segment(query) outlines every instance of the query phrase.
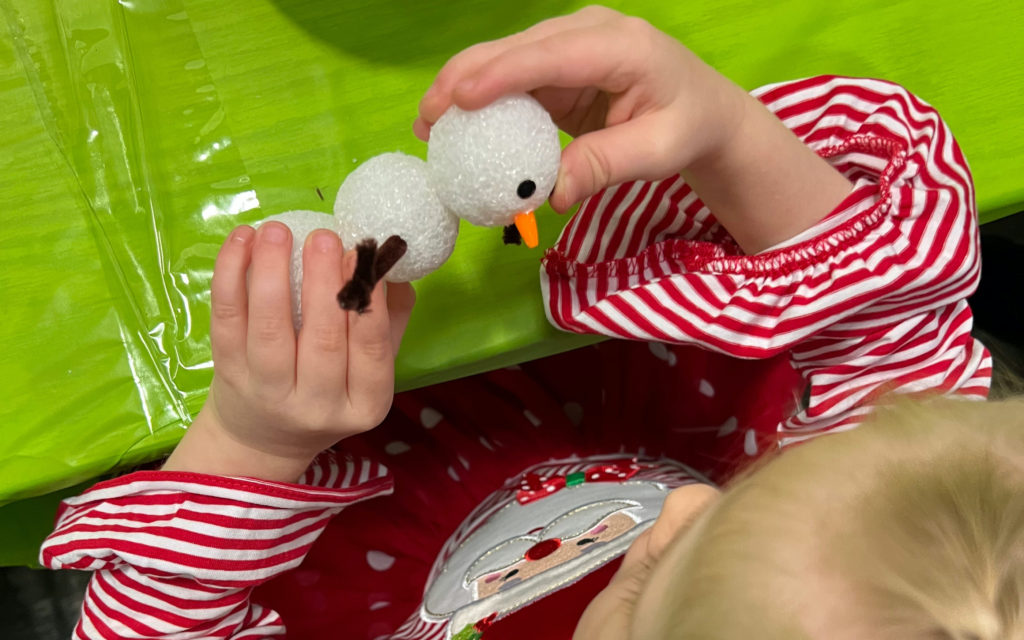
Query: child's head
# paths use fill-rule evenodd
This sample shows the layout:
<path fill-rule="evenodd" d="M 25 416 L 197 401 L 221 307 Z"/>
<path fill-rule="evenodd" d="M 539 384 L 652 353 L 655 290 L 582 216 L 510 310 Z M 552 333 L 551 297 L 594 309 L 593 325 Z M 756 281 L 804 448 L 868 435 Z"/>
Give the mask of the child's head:
<path fill-rule="evenodd" d="M 671 514 L 671 503 L 663 514 L 676 522 L 651 531 L 665 538 L 665 529 L 674 529 L 665 545 L 653 545 L 651 561 L 638 549 L 627 558 L 619 575 L 586 612 L 576 637 L 600 640 L 604 638 L 787 639 L 919 638 L 961 640 L 1024 638 L 1024 399 L 985 403 L 946 401 L 909 405 L 888 411 L 860 429 L 823 437 L 787 452 L 738 480 L 699 514 Z"/>

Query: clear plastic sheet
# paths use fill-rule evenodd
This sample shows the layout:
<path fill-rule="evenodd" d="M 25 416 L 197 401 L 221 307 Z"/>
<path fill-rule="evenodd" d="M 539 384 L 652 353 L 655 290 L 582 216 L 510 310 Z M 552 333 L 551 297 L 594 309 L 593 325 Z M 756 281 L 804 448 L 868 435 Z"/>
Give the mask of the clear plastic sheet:
<path fill-rule="evenodd" d="M 131 0 L 92 2 L 73 0 L 0 0 L 0 323 L 0 380 L 7 395 L 0 407 L 0 502 L 48 492 L 160 455 L 172 447 L 202 402 L 212 373 L 208 337 L 208 288 L 215 251 L 231 227 L 289 209 L 329 210 L 340 181 L 360 162 L 386 150 L 425 155 L 410 129 L 419 98 L 446 57 L 474 42 L 498 37 L 583 3 L 544 0 L 498 3 L 487 0 Z M 819 73 L 878 76 L 901 82 L 939 108 L 958 137 L 975 173 L 979 204 L 987 220 L 1012 211 L 1024 202 L 1024 50 L 1024 15 L 1010 2 L 867 2 L 855 6 L 806 0 L 693 3 L 641 0 L 609 3 L 641 16 L 678 37 L 745 87 Z M 559 334 L 544 319 L 537 282 L 538 251 L 501 246 L 500 231 L 464 227 L 454 257 L 443 269 L 417 284 L 419 300 L 397 368 L 400 388 L 422 385 L 579 346 L 594 339 Z M 552 243 L 564 221 L 546 209 L 539 216 L 542 246 Z M 7 532 L 9 509 L 0 509 L 0 547 Z"/>

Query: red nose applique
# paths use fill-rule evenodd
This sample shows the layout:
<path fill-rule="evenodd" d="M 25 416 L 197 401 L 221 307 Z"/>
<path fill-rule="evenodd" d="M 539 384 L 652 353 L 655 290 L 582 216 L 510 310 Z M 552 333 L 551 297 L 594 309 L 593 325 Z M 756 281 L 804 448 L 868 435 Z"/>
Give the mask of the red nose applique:
<path fill-rule="evenodd" d="M 542 540 L 525 552 L 525 559 L 529 561 L 538 561 L 550 555 L 559 549 L 561 545 L 561 540 L 557 538 Z"/>

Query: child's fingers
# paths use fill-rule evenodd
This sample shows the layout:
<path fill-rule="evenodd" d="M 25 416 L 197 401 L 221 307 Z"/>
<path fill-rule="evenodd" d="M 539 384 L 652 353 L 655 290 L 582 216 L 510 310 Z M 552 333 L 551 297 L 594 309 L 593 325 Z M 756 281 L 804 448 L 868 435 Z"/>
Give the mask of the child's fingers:
<path fill-rule="evenodd" d="M 670 150 L 663 149 L 668 140 L 658 132 L 668 131 L 653 117 L 643 117 L 638 119 L 589 133 L 577 138 L 563 150 L 558 179 L 548 203 L 557 211 L 565 211 L 577 202 L 598 192 L 608 186 L 636 179 L 653 180 L 664 178 L 672 174 L 675 169 L 659 165 L 670 154 Z"/>
<path fill-rule="evenodd" d="M 250 374 L 258 386 L 280 388 L 294 384 L 295 338 L 292 317 L 289 277 L 292 240 L 289 228 L 278 222 L 267 222 L 258 229 L 254 246 L 249 284 L 248 328 L 247 351 Z"/>
<path fill-rule="evenodd" d="M 347 387 L 350 405 L 363 415 L 383 419 L 382 413 L 389 407 L 394 387 L 394 355 L 388 305 L 385 290 L 385 283 L 381 280 L 373 290 L 369 307 L 365 313 L 349 312 Z"/>
<path fill-rule="evenodd" d="M 249 265 L 255 230 L 248 226 L 240 226 L 233 230 L 223 245 L 216 259 L 211 286 L 211 349 L 216 368 L 222 373 L 243 371 L 246 364 L 247 308 L 246 273 Z"/>
<path fill-rule="evenodd" d="M 455 104 L 465 109 L 476 109 L 484 107 L 503 95 L 525 92 L 548 86 L 571 88 L 595 87 L 614 93 L 625 91 L 635 79 L 637 65 L 634 61 L 638 54 L 635 43 L 631 46 L 613 30 L 601 25 L 568 31 L 536 41 L 516 46 L 497 54 L 473 74 L 460 81 L 453 90 L 452 97 Z"/>
<path fill-rule="evenodd" d="M 393 354 L 397 356 L 416 298 L 415 290 L 410 283 L 387 283 L 386 288 L 387 305 L 389 317 Z"/>
<path fill-rule="evenodd" d="M 303 251 L 303 277 L 301 297 L 302 325 L 298 338 L 298 349 L 296 369 L 296 386 L 311 396 L 338 395 L 345 389 L 347 338 L 347 313 L 339 307 L 336 295 L 343 285 L 342 265 L 343 253 L 340 239 L 336 233 L 321 229 L 313 232 L 307 237 Z"/>
<path fill-rule="evenodd" d="M 522 32 L 494 41 L 478 44 L 457 54 L 446 63 L 420 103 L 418 125 L 413 129 L 422 140 L 427 140 L 430 126 L 453 104 L 452 94 L 458 84 L 489 64 L 498 55 L 516 47 L 528 46 L 532 43 L 567 31 L 594 26 L 613 17 L 622 17 L 617 12 L 601 7 L 588 7 L 570 15 L 553 18 L 539 23 Z M 485 106 L 489 101 L 479 106 Z"/>
<path fill-rule="evenodd" d="M 474 72 L 500 51 L 509 46 L 505 39 L 476 44 L 460 52 L 448 60 L 438 73 L 434 81 L 421 100 L 418 107 L 420 119 L 429 127 L 451 106 L 451 93 L 457 83 Z"/>

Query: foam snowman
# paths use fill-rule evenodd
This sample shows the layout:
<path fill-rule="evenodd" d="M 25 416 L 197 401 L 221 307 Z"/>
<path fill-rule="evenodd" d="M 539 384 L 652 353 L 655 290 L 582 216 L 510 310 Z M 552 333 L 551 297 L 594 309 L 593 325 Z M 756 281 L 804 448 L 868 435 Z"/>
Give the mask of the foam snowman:
<path fill-rule="evenodd" d="M 453 106 L 432 126 L 426 161 L 398 152 L 381 154 L 363 163 L 345 179 L 336 196 L 333 221 L 311 218 L 309 212 L 289 212 L 270 217 L 291 227 L 295 238 L 292 276 L 294 308 L 298 308 L 298 294 L 301 289 L 301 247 L 312 221 L 338 232 L 346 248 L 360 251 L 356 274 L 338 296 L 343 308 L 364 311 L 369 302 L 369 293 L 379 279 L 400 283 L 417 280 L 439 268 L 453 252 L 461 218 L 477 226 L 505 228 L 504 242 L 537 247 L 538 235 L 534 212 L 553 190 L 561 158 L 558 130 L 545 109 L 533 97 L 523 94 L 504 97 L 481 109 L 468 111 Z"/>

